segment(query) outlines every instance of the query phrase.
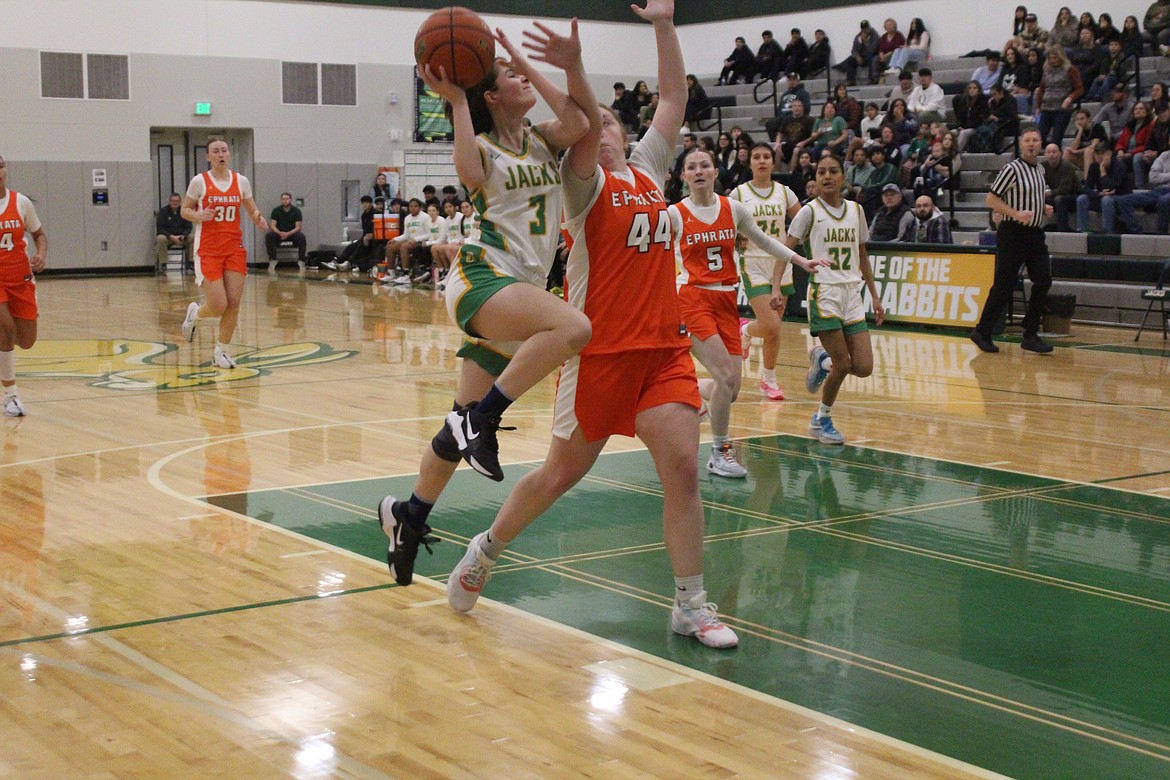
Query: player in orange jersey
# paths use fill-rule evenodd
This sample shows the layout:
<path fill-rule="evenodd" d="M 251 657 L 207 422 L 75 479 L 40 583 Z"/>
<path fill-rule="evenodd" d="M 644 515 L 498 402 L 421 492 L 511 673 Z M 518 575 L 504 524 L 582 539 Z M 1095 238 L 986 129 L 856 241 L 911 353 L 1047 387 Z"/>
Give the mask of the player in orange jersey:
<path fill-rule="evenodd" d="M 181 210 L 182 216 L 194 223 L 193 254 L 195 258 L 196 283 L 204 289 L 205 303 L 191 302 L 182 326 L 182 332 L 188 342 L 192 341 L 198 319 L 220 317 L 217 342 L 213 355 L 214 365 L 226 369 L 234 368 L 236 364 L 227 351 L 235 330 L 247 271 L 247 253 L 242 244 L 241 211 L 245 211 L 260 230 L 267 230 L 267 223 L 254 201 L 250 183 L 246 177 L 229 169 L 231 152 L 226 140 L 216 139 L 209 142 L 206 154 L 211 170 L 194 177 L 189 185 Z"/>
<path fill-rule="evenodd" d="M 36 343 L 38 314 L 34 274 L 44 270 L 47 251 L 47 239 L 30 198 L 7 188 L 7 162 L 0 156 L 0 385 L 3 389 L 3 415 L 10 417 L 22 417 L 26 413 L 16 390 L 15 347 L 29 349 Z M 27 250 L 30 235 L 35 245 L 35 253 L 30 257 Z"/>
<path fill-rule="evenodd" d="M 594 336 L 588 345 L 562 367 L 554 410 L 553 439 L 545 462 L 519 480 L 488 530 L 476 536 L 447 582 L 448 602 L 459 612 L 473 608 L 496 560 L 512 540 L 587 474 L 611 435 L 639 436 L 648 447 L 664 492 L 663 532 L 676 586 L 671 629 L 711 647 L 733 647 L 739 642 L 735 632 L 718 618 L 715 605 L 708 603 L 703 578 L 703 513 L 694 461 L 698 440 L 698 387 L 674 288 L 673 238 L 662 188 L 686 106 L 685 70 L 673 22 L 674 0 L 648 0 L 644 9 L 633 7 L 636 14 L 653 24 L 658 48 L 660 101 L 651 126 L 626 163 L 626 130 L 620 119 L 607 107 L 585 137 L 570 149 L 562 165 L 566 222 L 572 241 L 566 272 L 567 299 L 589 317 Z"/>
<path fill-rule="evenodd" d="M 760 229 L 747 204 L 713 193 L 718 172 L 713 153 L 697 148 L 685 157 L 682 177 L 691 188 L 691 195 L 669 208 L 682 266 L 678 279 L 679 306 L 691 340 L 694 355 L 713 377 L 700 381 L 700 391 L 709 406 L 713 440 L 712 451 L 707 464 L 708 471 L 722 477 L 745 478 L 748 471 L 735 459 L 729 436 L 730 407 L 739 393 L 742 362 L 741 336 L 737 302 L 738 273 L 735 244 L 737 233 L 746 236 L 749 241 L 775 258 L 782 274 L 788 260 L 813 273 L 830 263 L 825 260 L 808 260 Z"/>

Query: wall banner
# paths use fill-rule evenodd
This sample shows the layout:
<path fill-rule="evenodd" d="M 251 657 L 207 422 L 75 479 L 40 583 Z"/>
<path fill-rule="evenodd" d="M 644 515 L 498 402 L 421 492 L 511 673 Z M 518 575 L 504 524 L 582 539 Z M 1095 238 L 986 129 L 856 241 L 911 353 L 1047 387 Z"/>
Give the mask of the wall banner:
<path fill-rule="evenodd" d="M 896 243 L 869 243 L 867 246 L 877 288 L 888 321 L 948 326 L 973 327 L 977 322 L 993 281 L 995 260 L 994 250 L 962 245 L 906 244 Z M 864 292 L 868 312 L 872 310 L 872 304 Z"/>

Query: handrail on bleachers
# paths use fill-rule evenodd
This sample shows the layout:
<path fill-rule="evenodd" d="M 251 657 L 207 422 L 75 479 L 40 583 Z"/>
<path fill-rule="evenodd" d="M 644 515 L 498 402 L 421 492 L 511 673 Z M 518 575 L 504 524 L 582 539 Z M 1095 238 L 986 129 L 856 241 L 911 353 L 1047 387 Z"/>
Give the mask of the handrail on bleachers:
<path fill-rule="evenodd" d="M 707 118 L 707 120 L 699 119 L 696 120 L 696 127 L 699 132 L 703 132 L 716 129 L 717 133 L 723 133 L 723 108 L 736 105 L 736 97 L 731 95 L 709 98 L 707 106 L 708 109 L 714 109 L 715 114 L 714 119 Z M 704 120 L 709 123 L 704 125 Z"/>

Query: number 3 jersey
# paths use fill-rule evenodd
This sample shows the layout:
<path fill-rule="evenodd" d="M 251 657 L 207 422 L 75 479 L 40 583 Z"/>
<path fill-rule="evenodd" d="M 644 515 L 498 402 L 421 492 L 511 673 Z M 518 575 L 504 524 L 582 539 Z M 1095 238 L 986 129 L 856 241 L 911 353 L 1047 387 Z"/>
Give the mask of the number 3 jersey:
<path fill-rule="evenodd" d="M 833 266 L 820 268 L 812 280 L 820 284 L 856 284 L 863 280 L 859 266 L 859 250 L 868 240 L 868 229 L 861 206 L 855 201 L 843 200 L 840 207 L 832 208 L 818 197 L 802 207 L 789 226 L 789 235 L 805 242 L 808 247 L 807 257 L 830 260 Z"/>
<path fill-rule="evenodd" d="M 193 178 L 187 192 L 187 196 L 197 201 L 196 210 L 213 209 L 216 215 L 210 220 L 194 223 L 193 244 L 195 253 L 201 256 L 231 256 L 242 248 L 242 231 L 240 221 L 243 199 L 252 199 L 252 191 L 247 178 L 231 170 L 229 182 L 217 182 L 208 171 Z"/>
<path fill-rule="evenodd" d="M 516 151 L 502 146 L 486 134 L 477 135 L 476 141 L 487 175 L 481 185 L 470 194 L 470 199 L 480 217 L 478 227 L 464 243 L 486 249 L 486 259 L 496 271 L 543 288 L 552 265 L 559 239 L 559 226 L 563 208 L 563 195 L 556 154 L 536 129 L 525 128 L 523 149 Z"/>
<path fill-rule="evenodd" d="M 564 176 L 569 215 L 565 226 L 572 244 L 566 267 L 566 292 L 568 301 L 589 316 L 594 334 L 581 355 L 603 354 L 645 349 L 684 348 L 689 344 L 679 311 L 675 283 L 675 263 L 668 207 L 661 188 L 669 162 L 670 148 L 656 129 L 651 129 L 630 156 L 629 176 L 613 173 L 598 166 L 596 175 L 583 183 L 567 170 Z"/>

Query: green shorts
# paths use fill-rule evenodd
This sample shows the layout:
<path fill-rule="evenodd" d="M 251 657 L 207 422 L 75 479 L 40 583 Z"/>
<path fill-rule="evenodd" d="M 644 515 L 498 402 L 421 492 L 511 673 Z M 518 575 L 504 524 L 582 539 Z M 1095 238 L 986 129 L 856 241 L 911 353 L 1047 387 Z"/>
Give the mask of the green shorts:
<path fill-rule="evenodd" d="M 807 306 L 810 331 L 814 335 L 821 332 L 839 330 L 848 335 L 868 330 L 864 306 L 857 285 L 852 283 L 842 284 L 819 284 L 811 281 L 808 288 Z"/>
<path fill-rule="evenodd" d="M 449 314 L 464 332 L 473 337 L 479 336 L 470 330 L 469 322 L 487 300 L 506 286 L 521 282 L 521 280 L 498 271 L 487 260 L 482 248 L 464 243 L 460 250 L 455 263 L 447 276 L 445 296 Z"/>

